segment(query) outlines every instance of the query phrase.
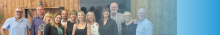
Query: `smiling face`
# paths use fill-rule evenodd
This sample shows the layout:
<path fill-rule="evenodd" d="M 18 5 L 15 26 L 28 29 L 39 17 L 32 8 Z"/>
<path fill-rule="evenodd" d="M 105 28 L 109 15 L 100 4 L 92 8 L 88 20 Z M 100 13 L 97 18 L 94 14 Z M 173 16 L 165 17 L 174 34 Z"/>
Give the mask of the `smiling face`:
<path fill-rule="evenodd" d="M 124 15 L 124 20 L 126 21 L 130 21 L 131 17 L 131 15 Z"/>
<path fill-rule="evenodd" d="M 77 18 L 76 14 L 70 14 L 70 18 L 71 20 L 75 20 L 75 18 Z"/>
<path fill-rule="evenodd" d="M 94 21 L 94 14 L 91 13 L 87 15 L 88 22 L 89 21 Z"/>
<path fill-rule="evenodd" d="M 112 4 L 111 2 L 110 9 L 112 13 L 116 13 L 118 9 L 118 4 L 115 2 L 113 2 Z"/>
<path fill-rule="evenodd" d="M 78 14 L 78 20 L 80 21 L 84 21 L 84 17 L 85 15 L 81 12 L 79 13 Z"/>
<path fill-rule="evenodd" d="M 61 21 L 61 15 L 57 15 L 55 18 L 55 23 L 60 23 Z"/>
<path fill-rule="evenodd" d="M 15 11 L 15 17 L 20 17 L 18 18 L 22 17 L 23 12 L 21 8 L 17 8 Z"/>
<path fill-rule="evenodd" d="M 63 10 L 61 14 L 62 16 L 62 18 L 67 18 L 68 14 L 66 10 Z"/>
<path fill-rule="evenodd" d="M 140 9 L 139 9 L 137 14 L 140 20 L 144 19 L 146 14 L 146 11 L 142 8 Z"/>
<path fill-rule="evenodd" d="M 46 17 L 46 22 L 49 22 L 50 21 L 52 17 Z"/>
<path fill-rule="evenodd" d="M 103 14 L 104 18 L 107 18 L 109 16 L 109 12 L 108 11 L 104 11 Z"/>

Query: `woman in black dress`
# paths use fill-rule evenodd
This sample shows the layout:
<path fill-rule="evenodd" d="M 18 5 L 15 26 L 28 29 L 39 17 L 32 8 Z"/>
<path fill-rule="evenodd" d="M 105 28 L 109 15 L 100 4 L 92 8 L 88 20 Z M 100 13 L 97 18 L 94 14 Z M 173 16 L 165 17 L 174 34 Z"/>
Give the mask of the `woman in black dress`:
<path fill-rule="evenodd" d="M 90 35 L 90 24 L 86 23 L 85 19 L 85 15 L 83 11 L 79 11 L 77 14 L 78 18 L 77 23 L 75 23 L 73 28 L 72 35 Z"/>
<path fill-rule="evenodd" d="M 112 19 L 111 18 L 109 14 L 109 10 L 110 9 L 107 8 L 103 9 L 101 20 L 97 23 L 99 23 L 99 29 L 100 35 L 118 35 L 118 29 L 116 23 L 116 21 Z"/>
<path fill-rule="evenodd" d="M 131 13 L 127 11 L 125 11 L 124 14 L 124 18 L 125 22 L 123 23 L 122 24 L 122 35 L 136 35 L 136 30 L 137 24 L 134 24 L 131 17 Z"/>
<path fill-rule="evenodd" d="M 71 11 L 70 12 L 70 16 L 71 20 L 69 22 L 68 20 L 66 24 L 65 22 L 64 29 L 64 31 L 65 35 L 72 35 L 73 25 L 76 23 L 77 19 L 77 15 L 76 17 L 77 14 L 75 10 Z"/>

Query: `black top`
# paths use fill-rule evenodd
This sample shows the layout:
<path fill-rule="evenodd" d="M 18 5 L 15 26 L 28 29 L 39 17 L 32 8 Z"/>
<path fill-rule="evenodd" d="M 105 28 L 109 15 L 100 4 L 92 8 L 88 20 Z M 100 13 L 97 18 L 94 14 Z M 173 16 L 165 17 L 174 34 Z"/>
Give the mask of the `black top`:
<path fill-rule="evenodd" d="M 68 35 L 72 35 L 73 26 L 75 23 L 76 22 L 73 23 L 69 21 L 68 20 L 67 25 L 66 34 Z"/>
<path fill-rule="evenodd" d="M 48 23 L 45 28 L 44 33 L 44 35 L 58 35 L 58 32 L 56 27 L 55 26 L 51 26 L 50 23 Z M 62 29 L 63 30 L 64 30 L 63 26 Z"/>
<path fill-rule="evenodd" d="M 127 26 L 126 26 L 125 22 L 123 23 L 122 24 L 122 35 L 136 35 L 136 30 L 137 24 L 134 24 L 133 22 Z"/>
<path fill-rule="evenodd" d="M 84 29 L 78 29 L 76 26 L 75 35 L 87 35 L 87 23 Z"/>
<path fill-rule="evenodd" d="M 99 31 L 100 35 L 118 35 L 118 30 L 117 25 L 115 20 L 111 19 L 109 19 L 109 21 L 108 19 L 106 23 L 103 27 L 103 21 L 99 21 L 98 24 L 99 22 Z"/>

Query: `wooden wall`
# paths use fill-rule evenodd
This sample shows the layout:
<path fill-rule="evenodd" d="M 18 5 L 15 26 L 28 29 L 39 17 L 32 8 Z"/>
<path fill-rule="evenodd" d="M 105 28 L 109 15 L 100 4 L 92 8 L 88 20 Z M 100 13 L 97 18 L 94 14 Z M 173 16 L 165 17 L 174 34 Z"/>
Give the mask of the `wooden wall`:
<path fill-rule="evenodd" d="M 146 18 L 151 21 L 154 27 L 154 29 L 153 34 L 156 35 L 177 35 L 177 0 L 131 0 L 131 8 L 132 18 L 137 19 L 138 19 L 137 12 L 138 9 L 141 8 L 145 8 L 147 11 Z"/>
<path fill-rule="evenodd" d="M 3 15 L 3 18 L 4 19 L 0 20 L 0 26 L 1 28 L 4 23 L 6 19 L 10 18 L 15 16 L 14 12 L 17 7 L 18 7 L 27 8 L 25 7 L 30 8 L 36 8 L 39 4 L 40 1 L 42 1 L 43 5 L 43 7 L 59 7 L 64 6 L 64 10 L 68 10 L 69 11 L 74 10 L 79 11 L 80 9 L 80 0 L 0 0 L 0 14 Z M 59 9 L 46 9 L 45 12 L 52 12 L 53 13 L 58 12 L 61 10 Z M 33 17 L 37 16 L 36 11 L 36 9 L 31 9 L 29 10 L 32 16 L 31 17 Z M 27 14 L 28 17 L 27 18 L 31 21 L 32 20 L 29 15 Z"/>

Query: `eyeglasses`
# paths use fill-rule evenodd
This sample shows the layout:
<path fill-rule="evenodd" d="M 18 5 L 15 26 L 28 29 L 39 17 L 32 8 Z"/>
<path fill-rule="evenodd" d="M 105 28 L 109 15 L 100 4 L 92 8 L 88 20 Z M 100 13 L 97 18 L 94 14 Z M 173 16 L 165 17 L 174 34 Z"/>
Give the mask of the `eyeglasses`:
<path fill-rule="evenodd" d="M 45 10 L 43 9 L 37 9 L 37 11 L 41 10 Z"/>
<path fill-rule="evenodd" d="M 131 15 L 124 15 L 124 17 L 131 17 Z"/>
<path fill-rule="evenodd" d="M 17 13 L 24 13 L 21 11 L 14 11 Z"/>

